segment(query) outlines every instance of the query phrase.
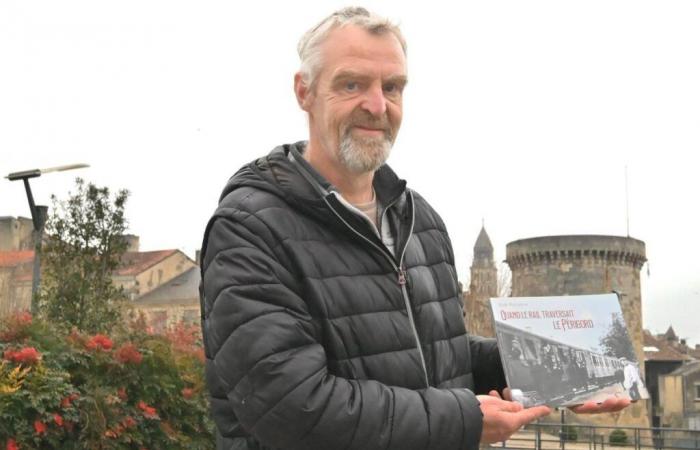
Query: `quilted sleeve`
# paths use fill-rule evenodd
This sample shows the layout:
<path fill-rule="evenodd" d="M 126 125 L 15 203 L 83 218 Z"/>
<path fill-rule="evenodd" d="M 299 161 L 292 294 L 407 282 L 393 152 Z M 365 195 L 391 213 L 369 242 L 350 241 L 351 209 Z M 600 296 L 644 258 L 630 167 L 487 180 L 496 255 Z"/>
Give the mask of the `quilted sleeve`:
<path fill-rule="evenodd" d="M 415 390 L 385 385 L 375 381 L 339 378 L 329 373 L 319 330 L 309 313 L 295 277 L 275 256 L 276 243 L 264 223 L 252 214 L 237 210 L 229 210 L 224 217 L 212 219 L 203 251 L 203 328 L 207 355 L 210 360 L 207 377 L 223 391 L 230 407 L 214 409 L 214 416 L 234 413 L 242 428 L 265 446 L 288 449 L 442 449 L 477 449 L 482 427 L 482 415 L 475 394 L 465 389 L 429 389 Z"/>
<path fill-rule="evenodd" d="M 475 390 L 476 394 L 486 394 L 491 390 L 496 390 L 500 393 L 507 385 L 498 347 L 495 339 L 470 335 L 471 364 L 474 376 Z"/>

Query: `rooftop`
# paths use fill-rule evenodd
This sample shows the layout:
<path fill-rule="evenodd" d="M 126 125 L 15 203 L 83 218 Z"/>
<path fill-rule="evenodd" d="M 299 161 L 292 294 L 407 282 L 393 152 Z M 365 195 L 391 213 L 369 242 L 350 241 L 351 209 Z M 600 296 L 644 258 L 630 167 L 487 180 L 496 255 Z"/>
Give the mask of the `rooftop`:
<path fill-rule="evenodd" d="M 143 252 L 126 252 L 122 258 L 121 264 L 115 273 L 122 276 L 136 275 L 142 272 L 179 251 L 176 249 L 172 249 L 168 250 L 164 250 Z"/>
<path fill-rule="evenodd" d="M 199 266 L 195 266 L 186 271 L 169 281 L 133 301 L 135 305 L 144 306 L 169 305 L 189 305 L 194 304 L 199 305 L 199 286 L 201 278 Z"/>

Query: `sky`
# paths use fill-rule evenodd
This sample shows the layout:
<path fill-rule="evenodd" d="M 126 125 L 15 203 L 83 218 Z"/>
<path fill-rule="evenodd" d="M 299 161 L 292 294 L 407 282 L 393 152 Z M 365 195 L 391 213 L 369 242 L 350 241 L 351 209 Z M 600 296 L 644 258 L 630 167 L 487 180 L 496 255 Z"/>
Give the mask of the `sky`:
<path fill-rule="evenodd" d="M 507 242 L 542 235 L 587 234 L 629 235 L 645 241 L 648 261 L 641 273 L 644 326 L 661 333 L 672 324 L 680 336 L 700 345 L 700 278 L 695 259 L 699 250 L 700 211 L 695 202 L 700 186 L 695 163 L 700 141 L 700 1 L 505 1 L 457 2 L 437 0 L 429 2 L 367 1 L 363 5 L 400 23 L 408 43 L 409 83 L 405 92 L 403 125 L 388 163 L 443 216 L 455 249 L 458 275 L 467 280 L 473 245 L 483 221 L 494 245 L 496 260 L 503 261 Z M 131 232 L 140 236 L 142 250 L 178 248 L 193 257 L 225 181 L 241 166 L 281 144 L 307 138 L 307 123 L 293 96 L 292 81 L 299 64 L 295 46 L 302 33 L 345 3 L 336 1 L 256 2 L 206 1 L 5 1 L 0 2 L 0 174 L 73 163 L 90 163 L 89 170 L 49 174 L 31 183 L 37 203 L 49 204 L 51 193 L 65 199 L 77 176 L 114 190 L 126 187 L 131 193 L 127 209 Z M 23 186 L 0 178 L 0 215 L 29 216 Z"/>

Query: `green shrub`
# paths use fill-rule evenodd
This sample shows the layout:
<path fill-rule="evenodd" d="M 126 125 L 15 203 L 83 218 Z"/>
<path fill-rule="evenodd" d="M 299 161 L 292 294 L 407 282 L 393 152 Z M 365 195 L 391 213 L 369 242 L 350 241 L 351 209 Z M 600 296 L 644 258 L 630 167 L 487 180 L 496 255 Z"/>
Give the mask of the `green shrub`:
<path fill-rule="evenodd" d="M 0 448 L 105 449 L 156 448 L 189 449 L 212 449 L 214 440 L 203 374 L 204 360 L 198 328 L 180 326 L 165 335 L 149 334 L 143 326 L 130 328 L 113 336 L 84 334 L 74 331 L 67 333 L 26 313 L 22 313 L 0 321 Z"/>
<path fill-rule="evenodd" d="M 610 433 L 609 440 L 609 444 L 615 444 L 622 445 L 627 444 L 628 440 L 627 434 L 624 430 L 620 429 L 615 429 Z"/>

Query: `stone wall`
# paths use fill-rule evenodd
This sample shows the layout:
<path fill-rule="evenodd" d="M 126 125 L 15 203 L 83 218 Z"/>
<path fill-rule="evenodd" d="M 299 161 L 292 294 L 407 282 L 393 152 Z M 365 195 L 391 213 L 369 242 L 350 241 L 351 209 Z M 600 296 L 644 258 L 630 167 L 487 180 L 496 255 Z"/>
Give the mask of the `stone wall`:
<path fill-rule="evenodd" d="M 20 217 L 17 218 L 5 216 L 0 218 L 0 251 L 28 250 L 33 248 L 32 237 L 33 224 L 31 219 Z"/>

